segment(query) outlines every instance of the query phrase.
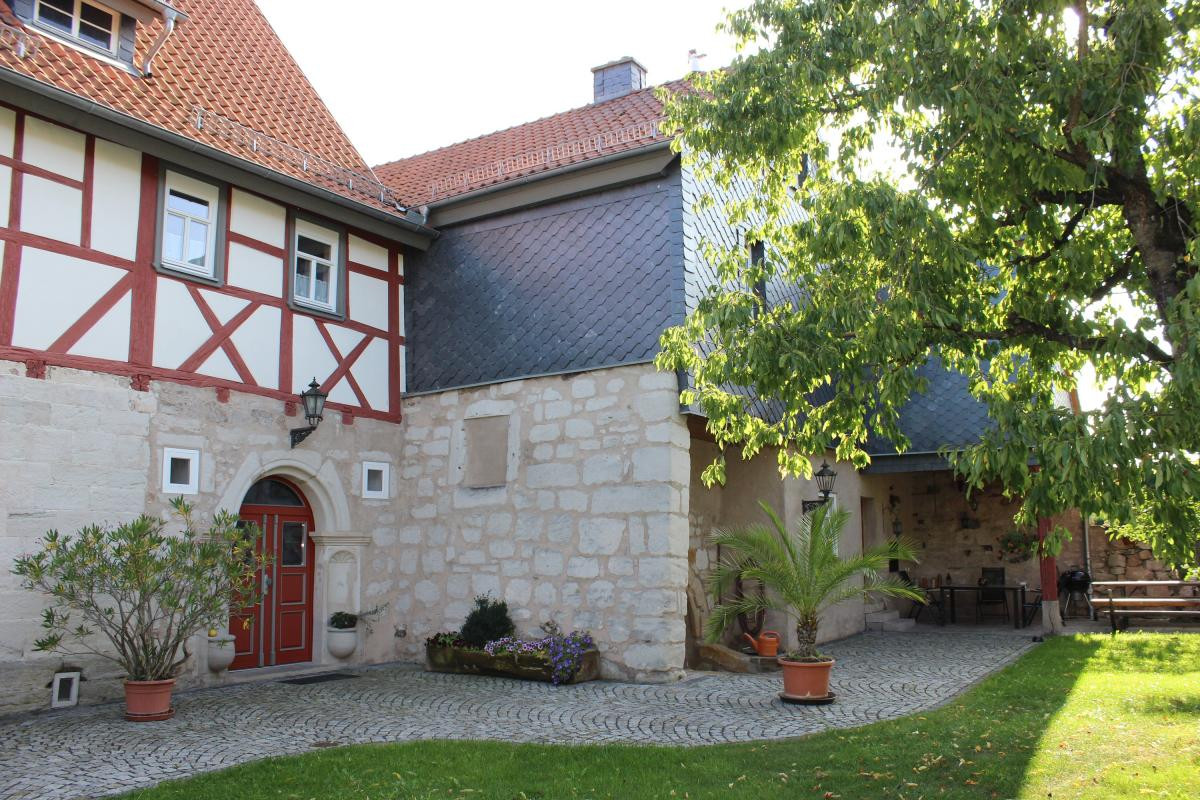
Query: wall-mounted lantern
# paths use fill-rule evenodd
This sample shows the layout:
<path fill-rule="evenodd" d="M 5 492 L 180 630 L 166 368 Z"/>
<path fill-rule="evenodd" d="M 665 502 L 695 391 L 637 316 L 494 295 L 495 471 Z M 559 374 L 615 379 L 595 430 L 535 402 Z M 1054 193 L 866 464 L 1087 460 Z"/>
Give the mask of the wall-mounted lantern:
<path fill-rule="evenodd" d="M 814 477 L 823 502 L 828 502 L 829 499 L 833 492 L 833 488 L 837 475 L 835 471 L 830 468 L 827 462 L 823 461 L 821 468 L 815 473 Z"/>
<path fill-rule="evenodd" d="M 323 411 L 327 395 L 321 391 L 314 377 L 307 390 L 300 394 L 300 397 L 308 426 L 290 430 L 291 448 L 295 447 L 316 430 L 317 426 L 323 418 Z"/>

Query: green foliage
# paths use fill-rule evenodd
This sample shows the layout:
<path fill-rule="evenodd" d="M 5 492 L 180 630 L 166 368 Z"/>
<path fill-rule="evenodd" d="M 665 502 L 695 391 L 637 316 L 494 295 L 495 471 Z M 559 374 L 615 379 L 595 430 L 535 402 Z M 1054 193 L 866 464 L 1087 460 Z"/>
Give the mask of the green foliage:
<path fill-rule="evenodd" d="M 118 526 L 89 525 L 73 536 L 50 531 L 42 538 L 40 551 L 15 558 L 13 572 L 21 578 L 21 587 L 47 595 L 51 604 L 43 611 L 44 636 L 35 642 L 35 650 L 97 655 L 119 664 L 130 680 L 160 680 L 174 677 L 188 659 L 187 640 L 214 620 L 228 618 L 230 606 L 252 606 L 260 597 L 254 574 L 267 562 L 256 550 L 257 527 L 239 527 L 236 514 L 217 512 L 206 531 L 196 529 L 191 506 L 180 497 L 171 502 L 183 527 L 177 535 L 167 531 L 167 521 L 145 515 Z"/>
<path fill-rule="evenodd" d="M 515 631 L 515 626 L 510 616 L 506 601 L 494 601 L 485 594 L 475 598 L 475 606 L 468 615 L 459 634 L 469 647 L 481 648 L 489 642 L 512 636 Z"/>
<path fill-rule="evenodd" d="M 495 800 L 621 799 L 761 800 L 767 798 L 868 800 L 883 799 L 989 800 L 993 798 L 1099 800 L 1152 797 L 1167 800 L 1192 800 L 1200 780 L 1200 741 L 1195 734 L 1200 705 L 1200 636 L 1154 633 L 1142 635 L 1055 637 L 937 710 L 858 727 L 775 741 L 700 747 L 653 747 L 615 744 L 562 746 L 491 741 L 435 740 L 342 747 L 265 760 L 133 792 L 125 800 L 273 800 L 287 797 L 338 800 L 418 799 L 461 797 Z"/>
<path fill-rule="evenodd" d="M 1195 573 L 1200 564 L 1200 501 L 1192 500 L 1180 502 L 1179 516 L 1184 520 L 1183 528 L 1177 528 L 1172 524 L 1164 524 L 1155 514 L 1155 508 L 1143 506 L 1135 508 L 1127 521 L 1109 526 L 1108 533 L 1111 538 L 1123 538 L 1145 544 L 1156 553 L 1174 553 L 1182 551 L 1188 547 L 1192 548 L 1191 558 L 1178 561 L 1166 561 L 1167 565 L 1177 570 L 1182 578 Z"/>
<path fill-rule="evenodd" d="M 382 613 L 387 607 L 386 603 L 356 613 L 341 611 L 333 613 L 329 620 L 329 627 L 340 630 L 355 629 L 359 623 L 363 623 L 365 632 L 369 635 L 372 629 L 372 621 Z"/>
<path fill-rule="evenodd" d="M 741 445 L 748 455 L 776 446 L 783 471 L 808 476 L 810 455 L 834 446 L 839 457 L 865 467 L 870 429 L 907 448 L 898 424 L 900 407 L 926 386 L 918 371 L 930 358 L 964 374 L 996 425 L 982 440 L 949 455 L 957 472 L 975 489 L 996 480 L 1021 501 L 1018 525 L 1076 507 L 1122 523 L 1143 508 L 1175 538 L 1154 537 L 1155 553 L 1172 564 L 1194 560 L 1195 526 L 1189 526 L 1189 504 L 1200 495 L 1200 285 L 1195 217 L 1200 194 L 1200 85 L 1196 73 L 1200 4 L 1194 0 L 956 0 L 922 1 L 756 0 L 726 23 L 746 49 L 730 68 L 696 77 L 698 91 L 674 98 L 667 116 L 681 133 L 677 145 L 708 184 L 741 199 L 723 208 L 730 222 L 768 250 L 764 265 L 748 265 L 745 251 L 711 245 L 707 254 L 722 278 L 684 324 L 665 333 L 659 366 L 690 371 L 695 387 L 686 399 L 701 404 L 719 445 Z M 1113 389 L 1101 409 L 1076 415 L 1063 403 L 1086 366 Z M 779 422 L 757 419 L 732 384 L 779 402 Z M 800 297 L 797 303 L 766 305 L 752 289 L 764 280 Z M 720 479 L 720 462 L 705 477 Z"/>
<path fill-rule="evenodd" d="M 742 614 L 752 618 L 765 609 L 781 610 L 796 622 L 800 644 L 794 658 L 809 660 L 822 658 L 816 649 L 816 636 L 822 612 L 838 602 L 876 594 L 921 600 L 924 596 L 908 583 L 885 573 L 890 559 L 916 561 L 914 549 L 909 541 L 899 537 L 859 554 L 840 558 L 837 545 L 850 514 L 844 510 L 834 510 L 826 503 L 803 515 L 791 533 L 777 514 L 767 503 L 759 503 L 771 523 L 715 532 L 711 540 L 723 554 L 709 577 L 709 590 L 718 601 L 705 625 L 708 641 L 716 641 Z M 767 592 L 747 592 L 737 599 L 725 600 L 739 578 L 760 583 Z"/>

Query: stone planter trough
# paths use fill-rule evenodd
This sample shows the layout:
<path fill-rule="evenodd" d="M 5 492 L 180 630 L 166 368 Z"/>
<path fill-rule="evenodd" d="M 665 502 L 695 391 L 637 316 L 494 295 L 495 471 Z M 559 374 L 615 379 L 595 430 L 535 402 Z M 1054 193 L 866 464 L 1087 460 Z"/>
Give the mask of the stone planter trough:
<path fill-rule="evenodd" d="M 492 656 L 483 651 L 452 647 L 426 645 L 426 667 L 428 671 L 462 674 L 489 675 L 545 682 L 552 682 L 552 667 L 546 659 L 532 654 L 499 654 Z M 599 651 L 594 648 L 584 652 L 580 669 L 568 683 L 573 684 L 593 680 L 599 677 L 600 667 Z"/>

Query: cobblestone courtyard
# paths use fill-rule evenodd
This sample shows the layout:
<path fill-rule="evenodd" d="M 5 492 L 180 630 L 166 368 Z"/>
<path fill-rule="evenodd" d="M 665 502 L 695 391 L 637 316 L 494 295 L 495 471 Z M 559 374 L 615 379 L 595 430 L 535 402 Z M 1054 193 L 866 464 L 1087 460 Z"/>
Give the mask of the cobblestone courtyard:
<path fill-rule="evenodd" d="M 824 648 L 837 659 L 833 682 L 839 701 L 826 707 L 786 706 L 775 697 L 780 688 L 778 675 L 754 676 L 696 672 L 677 684 L 652 686 L 600 681 L 566 688 L 511 680 L 425 673 L 415 667 L 393 666 L 360 670 L 354 679 L 299 686 L 270 681 L 189 692 L 176 697 L 177 715 L 168 722 L 138 725 L 124 722 L 118 703 L 0 720 L 0 798 L 49 800 L 101 796 L 268 756 L 306 752 L 315 746 L 422 739 L 496 739 L 527 742 L 697 745 L 799 736 L 829 728 L 850 727 L 932 708 L 1017 657 L 1032 644 L 1029 636 L 1006 631 L 945 629 L 906 633 L 868 633 L 833 643 Z"/>

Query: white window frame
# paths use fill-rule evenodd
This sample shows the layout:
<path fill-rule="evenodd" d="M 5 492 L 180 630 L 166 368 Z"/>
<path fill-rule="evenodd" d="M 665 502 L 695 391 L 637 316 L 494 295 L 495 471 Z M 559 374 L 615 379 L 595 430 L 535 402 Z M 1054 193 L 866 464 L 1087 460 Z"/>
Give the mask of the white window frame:
<path fill-rule="evenodd" d="M 332 314 L 338 314 L 340 296 L 343 247 L 341 232 L 336 229 L 323 226 L 301 218 L 296 218 L 291 244 L 290 285 L 290 294 L 292 302 L 299 306 Z M 314 265 L 309 284 L 311 290 L 315 291 L 315 264 L 323 264 L 329 267 L 330 278 L 329 285 L 329 302 L 324 303 L 313 298 L 301 296 L 297 292 L 297 276 L 298 262 L 302 255 L 299 249 L 299 240 L 301 236 L 315 240 L 330 246 L 331 258 L 327 260 L 305 253 L 302 257 Z"/>
<path fill-rule="evenodd" d="M 166 269 L 212 280 L 218 280 L 218 228 L 221 220 L 220 209 L 221 187 L 171 170 L 164 172 L 158 251 L 159 262 Z M 183 259 L 168 258 L 165 251 L 167 219 L 173 215 L 184 219 L 183 248 L 185 257 L 188 240 L 188 231 L 192 222 L 208 224 L 206 260 L 205 265 L 202 269 Z M 181 211 L 170 209 L 169 201 L 172 190 L 204 201 L 209 204 L 209 218 L 204 220 Z"/>
<path fill-rule="evenodd" d="M 53 23 L 44 21 L 40 14 L 43 4 L 43 0 L 34 0 L 33 19 L 40 28 L 69 37 L 74 41 L 88 48 L 115 56 L 119 48 L 121 17 L 120 13 L 103 4 L 89 0 L 74 0 L 74 5 L 71 17 L 71 31 L 66 31 Z M 84 5 L 93 7 L 112 16 L 112 27 L 109 32 L 110 36 L 111 47 L 105 48 L 81 37 L 79 33 L 82 17 L 82 9 Z M 61 13 L 61 9 L 49 6 L 53 10 Z"/>
<path fill-rule="evenodd" d="M 361 480 L 361 496 L 365 499 L 389 499 L 390 475 L 390 464 L 386 462 L 377 462 L 363 461 L 362 465 Z M 368 480 L 369 472 L 374 470 L 380 471 L 382 475 L 381 490 L 373 491 L 368 488 Z"/>
<path fill-rule="evenodd" d="M 53 709 L 73 707 L 78 704 L 79 684 L 81 680 L 81 671 L 63 671 L 54 674 L 51 685 L 51 700 L 50 707 Z M 71 689 L 66 698 L 60 698 L 61 683 L 65 680 L 69 680 Z"/>
<path fill-rule="evenodd" d="M 200 452 L 196 450 L 166 447 L 163 449 L 162 470 L 162 492 L 174 495 L 193 495 L 198 493 L 200 465 Z M 190 461 L 189 472 L 189 480 L 187 484 L 172 483 L 171 478 L 171 464 L 173 459 L 184 459 Z"/>

